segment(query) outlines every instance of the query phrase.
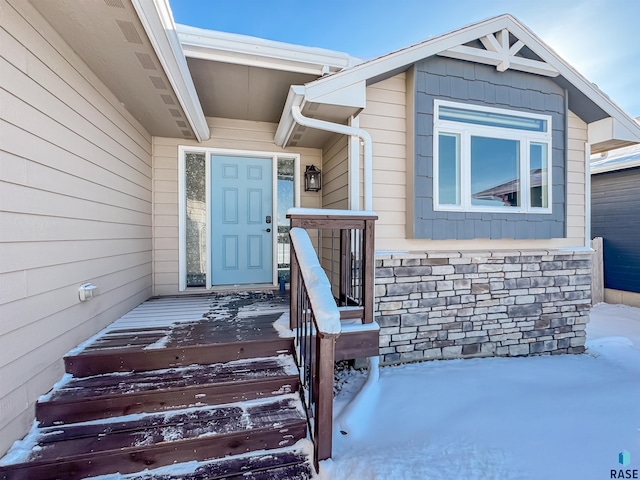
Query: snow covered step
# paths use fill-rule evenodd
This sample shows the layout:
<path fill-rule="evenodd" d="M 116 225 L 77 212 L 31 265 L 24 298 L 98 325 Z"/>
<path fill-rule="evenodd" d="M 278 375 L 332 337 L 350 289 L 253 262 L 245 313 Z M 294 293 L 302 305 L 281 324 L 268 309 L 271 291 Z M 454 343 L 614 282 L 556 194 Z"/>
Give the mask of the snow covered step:
<path fill-rule="evenodd" d="M 120 348 L 93 350 L 65 357 L 65 363 L 66 371 L 77 377 L 98 375 L 106 373 L 119 372 L 146 371 L 185 366 L 196 364 L 208 364 L 249 358 L 270 356 L 292 352 L 292 341 L 289 337 L 282 339 L 203 344 L 184 347 L 166 347 L 154 349 L 136 349 Z"/>
<path fill-rule="evenodd" d="M 271 398 L 205 408 L 195 408 L 169 411 L 162 413 L 131 415 L 104 420 L 37 429 L 24 440 L 27 444 L 16 450 L 28 452 L 25 458 L 13 458 L 14 464 L 0 466 L 0 479 L 48 479 L 72 480 L 118 472 L 125 474 L 182 462 L 201 461 L 258 450 L 266 450 L 290 446 L 306 436 L 306 418 L 298 394 L 290 394 Z"/>
<path fill-rule="evenodd" d="M 76 376 L 89 376 L 115 372 L 146 371 L 200 364 L 206 364 L 258 357 L 272 356 L 293 351 L 292 338 L 281 338 L 272 325 L 283 313 L 269 313 L 243 318 L 235 317 L 229 321 L 209 320 L 177 323 L 170 325 L 148 326 L 134 329 L 110 330 L 102 332 L 68 354 L 65 358 L 66 371 Z"/>
<path fill-rule="evenodd" d="M 204 462 L 186 462 L 126 475 L 100 477 L 100 480 L 197 480 L 212 479 L 273 480 L 279 479 L 296 480 L 308 480 L 314 477 L 312 462 L 313 445 L 307 440 L 303 440 L 290 447 L 235 456 Z"/>
<path fill-rule="evenodd" d="M 137 413 L 161 411 L 173 408 L 222 404 L 296 392 L 299 384 L 298 371 L 292 356 L 281 355 L 276 357 L 246 359 L 208 365 L 200 365 L 151 371 L 103 374 L 89 377 L 71 378 L 40 399 L 36 406 L 36 417 L 42 426 L 57 425 Z"/>

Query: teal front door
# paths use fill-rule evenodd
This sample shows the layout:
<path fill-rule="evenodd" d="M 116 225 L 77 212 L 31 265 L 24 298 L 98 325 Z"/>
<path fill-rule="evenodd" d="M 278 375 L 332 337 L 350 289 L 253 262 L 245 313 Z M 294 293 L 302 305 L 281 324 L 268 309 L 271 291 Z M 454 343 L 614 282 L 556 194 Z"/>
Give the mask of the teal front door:
<path fill-rule="evenodd" d="M 211 211 L 212 285 L 273 283 L 273 215 L 272 211 L 273 193 L 272 159 L 213 155 L 211 159 Z"/>

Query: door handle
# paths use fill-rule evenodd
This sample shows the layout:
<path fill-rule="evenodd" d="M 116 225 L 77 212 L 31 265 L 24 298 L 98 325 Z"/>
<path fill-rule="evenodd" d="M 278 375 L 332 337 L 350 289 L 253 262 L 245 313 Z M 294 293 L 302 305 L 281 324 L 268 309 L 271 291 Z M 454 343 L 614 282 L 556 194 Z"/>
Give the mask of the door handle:
<path fill-rule="evenodd" d="M 271 230 L 272 229 L 268 228 L 264 231 L 269 232 L 271 232 Z"/>

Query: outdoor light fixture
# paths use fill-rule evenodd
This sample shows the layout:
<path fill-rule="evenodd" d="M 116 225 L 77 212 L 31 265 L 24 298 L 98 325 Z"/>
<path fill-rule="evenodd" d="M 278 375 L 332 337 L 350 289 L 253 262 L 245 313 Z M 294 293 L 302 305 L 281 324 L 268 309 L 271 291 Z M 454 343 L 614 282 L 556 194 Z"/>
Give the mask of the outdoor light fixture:
<path fill-rule="evenodd" d="M 313 165 L 309 165 L 311 166 L 306 166 L 305 175 L 305 191 L 311 191 L 316 192 L 321 190 L 321 172 L 318 168 Z"/>

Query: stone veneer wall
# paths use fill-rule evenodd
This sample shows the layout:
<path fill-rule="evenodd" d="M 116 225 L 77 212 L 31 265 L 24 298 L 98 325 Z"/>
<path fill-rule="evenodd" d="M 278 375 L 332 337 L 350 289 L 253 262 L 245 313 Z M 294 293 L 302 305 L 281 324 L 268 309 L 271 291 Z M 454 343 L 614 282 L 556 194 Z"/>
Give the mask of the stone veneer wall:
<path fill-rule="evenodd" d="M 380 327 L 380 355 L 383 364 L 436 359 L 487 356 L 516 356 L 538 354 L 583 353 L 586 325 L 589 319 L 591 254 L 587 252 L 545 251 L 478 253 L 445 253 L 382 255 L 376 257 L 376 292 L 375 315 Z"/>

